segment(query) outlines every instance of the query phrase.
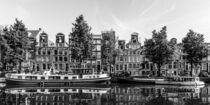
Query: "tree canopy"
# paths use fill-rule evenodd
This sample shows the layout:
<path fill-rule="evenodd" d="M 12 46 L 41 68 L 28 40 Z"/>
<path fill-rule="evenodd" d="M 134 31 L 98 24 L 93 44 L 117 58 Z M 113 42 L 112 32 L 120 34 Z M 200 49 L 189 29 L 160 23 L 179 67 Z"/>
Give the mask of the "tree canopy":
<path fill-rule="evenodd" d="M 91 31 L 91 28 L 84 19 L 83 15 L 79 15 L 81 16 L 77 17 L 75 23 L 73 23 L 72 34 L 71 32 L 70 37 L 71 45 L 70 43 L 71 51 L 71 58 L 76 59 L 78 59 L 80 62 L 81 64 L 82 60 L 84 60 L 92 57 L 92 51 L 94 47 L 92 35 L 90 31 Z"/>
<path fill-rule="evenodd" d="M 193 66 L 201 65 L 200 64 L 203 58 L 207 57 L 208 53 L 208 50 L 206 44 L 204 43 L 204 39 L 203 34 L 201 34 L 197 33 L 192 30 L 189 30 L 188 34 L 187 32 L 186 38 L 185 36 L 182 40 L 183 50 L 183 52 L 187 54 L 186 57 L 187 62 L 191 64 L 191 76 L 192 74 Z"/>
<path fill-rule="evenodd" d="M 158 33 L 155 29 L 152 33 L 153 34 L 151 39 L 146 39 L 144 43 L 144 52 L 146 56 L 146 58 L 147 58 L 152 62 L 156 64 L 157 64 L 158 70 L 158 76 L 160 76 L 161 66 L 169 62 L 171 59 L 174 52 L 174 44 L 170 43 L 167 39 L 167 31 L 166 33 L 167 29 L 165 25 L 163 28 L 162 26 L 162 28 Z"/>
<path fill-rule="evenodd" d="M 16 19 L 15 23 L 8 28 L 9 27 L 6 27 L 4 28 L 2 34 L 1 32 L 0 40 L 2 40 L 0 44 L 1 45 L 2 55 L 3 70 L 5 70 L 7 65 L 9 64 L 13 65 L 11 66 L 13 67 L 19 63 L 20 64 L 19 66 L 21 67 L 21 61 L 22 63 L 25 59 L 26 51 L 27 51 L 29 46 L 28 47 L 28 42 L 29 42 L 27 29 L 23 23 L 23 22 Z"/>

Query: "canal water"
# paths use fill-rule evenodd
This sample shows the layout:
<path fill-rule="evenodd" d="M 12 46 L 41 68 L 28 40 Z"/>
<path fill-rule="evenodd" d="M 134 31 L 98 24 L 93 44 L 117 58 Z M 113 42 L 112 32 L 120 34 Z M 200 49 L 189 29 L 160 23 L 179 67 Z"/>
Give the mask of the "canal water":
<path fill-rule="evenodd" d="M 82 85 L 78 86 L 74 85 L 68 87 L 62 86 L 50 86 L 46 87 L 26 86 L 3 86 L 6 84 L 1 84 L 0 101 L 0 105 L 210 105 L 210 85 L 202 86 L 199 87 L 195 86 L 171 86 L 149 85 L 137 85 L 133 84 L 131 85 L 113 84 L 108 86 L 106 85 L 86 85 L 88 86 Z"/>

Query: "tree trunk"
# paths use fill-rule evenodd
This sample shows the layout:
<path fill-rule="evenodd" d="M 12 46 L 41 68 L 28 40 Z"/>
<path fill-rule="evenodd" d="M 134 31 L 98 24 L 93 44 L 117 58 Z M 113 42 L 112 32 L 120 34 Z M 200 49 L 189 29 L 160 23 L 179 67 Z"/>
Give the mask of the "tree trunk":
<path fill-rule="evenodd" d="M 21 64 L 23 63 L 20 61 L 19 62 L 19 68 L 18 73 L 20 73 L 22 68 Z"/>
<path fill-rule="evenodd" d="M 115 70 L 115 64 L 116 62 L 115 61 L 116 57 L 113 57 L 113 67 L 114 75 L 116 73 Z"/>
<path fill-rule="evenodd" d="M 193 76 L 193 64 L 191 60 L 191 70 L 190 75 Z"/>
<path fill-rule="evenodd" d="M 161 66 L 162 65 L 158 64 L 158 70 L 157 74 L 159 78 L 161 75 L 160 74 L 161 70 Z"/>
<path fill-rule="evenodd" d="M 82 62 L 81 58 L 79 58 L 79 68 L 83 68 L 81 66 Z"/>

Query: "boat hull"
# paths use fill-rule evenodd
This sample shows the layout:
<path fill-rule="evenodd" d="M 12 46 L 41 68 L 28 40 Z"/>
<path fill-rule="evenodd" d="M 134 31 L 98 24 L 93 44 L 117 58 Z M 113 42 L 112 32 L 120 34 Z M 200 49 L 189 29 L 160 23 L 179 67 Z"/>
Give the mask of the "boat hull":
<path fill-rule="evenodd" d="M 206 82 L 206 83 L 210 83 L 210 77 L 200 77 L 200 80 Z"/>
<path fill-rule="evenodd" d="M 111 78 L 109 77 L 105 78 L 101 78 L 89 79 L 85 79 L 69 80 L 33 80 L 19 79 L 15 79 L 7 78 L 6 80 L 6 84 L 11 85 L 45 85 L 43 86 L 48 85 L 53 85 L 57 84 L 64 85 L 79 84 L 87 84 L 102 83 L 109 83 L 109 82 Z"/>
<path fill-rule="evenodd" d="M 133 78 L 127 77 L 129 78 L 116 78 L 115 81 L 117 83 L 121 83 L 130 84 L 135 83 L 148 84 L 155 84 L 155 81 L 158 79 L 152 78 Z"/>
<path fill-rule="evenodd" d="M 158 85 L 174 85 L 187 86 L 200 86 L 205 85 L 205 83 L 201 81 L 197 82 L 179 82 L 165 81 L 156 81 L 155 84 Z"/>

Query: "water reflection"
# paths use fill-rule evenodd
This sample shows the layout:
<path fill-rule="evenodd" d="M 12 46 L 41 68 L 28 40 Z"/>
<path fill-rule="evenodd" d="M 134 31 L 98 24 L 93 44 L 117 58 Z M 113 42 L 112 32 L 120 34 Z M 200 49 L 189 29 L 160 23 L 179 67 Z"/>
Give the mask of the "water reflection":
<path fill-rule="evenodd" d="M 210 85 L 203 87 L 188 86 L 184 87 L 174 86 L 166 86 L 144 85 L 113 85 L 109 86 L 83 86 L 75 87 L 77 86 L 69 87 L 44 87 L 46 88 L 40 87 L 17 87 L 15 86 L 2 88 L 0 94 L 1 99 L 0 101 L 0 105 L 206 105 L 210 104 Z"/>

